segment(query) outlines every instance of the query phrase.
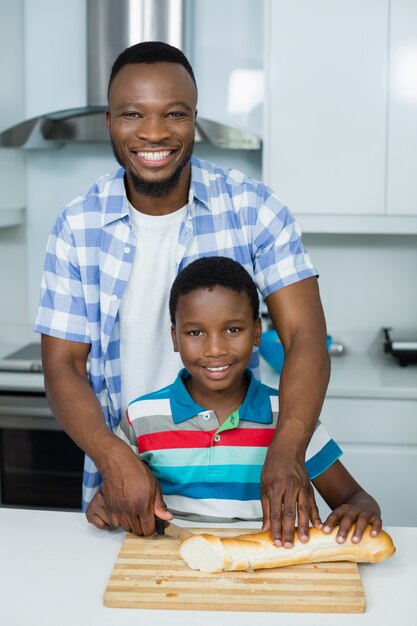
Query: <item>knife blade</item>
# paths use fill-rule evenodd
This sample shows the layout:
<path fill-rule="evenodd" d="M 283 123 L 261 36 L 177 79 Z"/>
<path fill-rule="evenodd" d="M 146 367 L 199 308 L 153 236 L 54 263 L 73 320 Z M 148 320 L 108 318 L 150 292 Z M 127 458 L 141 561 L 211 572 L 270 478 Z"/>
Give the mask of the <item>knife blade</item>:
<path fill-rule="evenodd" d="M 177 526 L 177 525 L 170 522 L 165 528 L 165 534 L 174 538 L 182 540 L 188 539 L 189 537 L 193 536 L 193 533 L 189 532 L 186 528 Z"/>
<path fill-rule="evenodd" d="M 174 538 L 184 540 L 192 536 L 192 534 L 184 528 L 170 522 L 169 523 L 155 516 L 155 522 L 156 534 L 160 536 L 166 535 Z"/>

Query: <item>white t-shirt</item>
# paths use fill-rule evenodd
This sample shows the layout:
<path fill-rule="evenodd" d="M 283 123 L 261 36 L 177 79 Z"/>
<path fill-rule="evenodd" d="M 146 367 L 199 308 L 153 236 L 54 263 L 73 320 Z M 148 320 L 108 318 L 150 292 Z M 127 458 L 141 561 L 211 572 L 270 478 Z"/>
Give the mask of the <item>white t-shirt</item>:
<path fill-rule="evenodd" d="M 135 256 L 129 280 L 123 296 L 119 311 L 121 363 L 121 391 L 122 411 L 124 412 L 131 401 L 144 394 L 158 389 L 172 383 L 182 366 L 179 354 L 173 351 L 168 304 L 170 288 L 176 276 L 176 249 L 180 226 L 188 206 L 166 215 L 152 216 L 141 213 L 130 206 L 134 234 L 137 240 Z"/>

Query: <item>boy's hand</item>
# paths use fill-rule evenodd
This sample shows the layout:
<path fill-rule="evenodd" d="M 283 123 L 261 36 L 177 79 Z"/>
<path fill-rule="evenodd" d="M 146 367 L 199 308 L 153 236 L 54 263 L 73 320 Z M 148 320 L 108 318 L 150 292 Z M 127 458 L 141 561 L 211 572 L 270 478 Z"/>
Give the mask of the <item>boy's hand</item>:
<path fill-rule="evenodd" d="M 271 530 L 275 545 L 289 548 L 293 547 L 296 516 L 298 520 L 298 538 L 304 543 L 308 541 L 310 520 L 315 528 L 321 528 L 322 526 L 317 505 L 315 501 L 313 489 L 303 463 L 299 462 L 292 456 L 267 454 L 261 477 L 261 501 L 263 512 L 263 530 Z"/>
<path fill-rule="evenodd" d="M 359 543 L 367 526 L 372 525 L 371 536 L 377 536 L 382 527 L 382 520 L 378 507 L 373 506 L 373 499 L 369 497 L 369 502 L 360 502 L 366 498 L 354 496 L 346 503 L 336 508 L 328 517 L 324 523 L 323 528 L 323 532 L 330 533 L 335 526 L 340 526 L 336 539 L 340 543 L 344 543 L 351 528 L 355 525 L 355 529 L 351 541 L 354 543 Z"/>
<path fill-rule="evenodd" d="M 105 529 L 109 530 L 119 528 L 120 524 L 117 516 L 110 512 L 106 507 L 103 495 L 100 490 L 92 499 L 86 511 L 86 515 L 88 522 L 100 529 Z"/>

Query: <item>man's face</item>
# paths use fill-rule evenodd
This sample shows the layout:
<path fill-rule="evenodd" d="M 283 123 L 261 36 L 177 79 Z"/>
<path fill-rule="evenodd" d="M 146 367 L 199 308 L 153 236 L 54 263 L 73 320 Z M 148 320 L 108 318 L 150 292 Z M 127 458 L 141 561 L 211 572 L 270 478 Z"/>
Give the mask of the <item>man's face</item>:
<path fill-rule="evenodd" d="M 178 297 L 175 325 L 172 330 L 172 335 L 175 351 L 179 351 L 184 365 L 192 376 L 192 389 L 206 395 L 214 391 L 234 391 L 243 385 L 243 372 L 247 367 L 252 355 L 253 347 L 260 344 L 261 322 L 253 319 L 253 310 L 246 292 L 237 293 L 232 290 L 217 286 L 211 290 L 200 289 Z"/>
<path fill-rule="evenodd" d="M 124 66 L 116 76 L 111 86 L 109 94 L 109 109 L 106 114 L 106 121 L 116 159 L 125 168 L 127 175 L 128 191 L 148 196 L 161 197 L 166 196 L 180 185 L 188 192 L 190 167 L 189 162 L 193 149 L 195 130 L 196 104 L 197 95 L 195 85 L 184 67 L 180 64 L 168 63 L 157 63 L 151 64 L 137 63 Z"/>

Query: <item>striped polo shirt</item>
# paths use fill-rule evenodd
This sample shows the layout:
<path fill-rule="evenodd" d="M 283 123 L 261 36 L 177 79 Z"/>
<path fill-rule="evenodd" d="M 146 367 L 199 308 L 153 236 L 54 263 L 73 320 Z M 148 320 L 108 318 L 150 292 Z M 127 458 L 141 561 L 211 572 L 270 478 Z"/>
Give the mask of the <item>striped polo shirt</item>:
<path fill-rule="evenodd" d="M 159 481 L 167 508 L 177 517 L 194 521 L 215 522 L 228 522 L 240 520 L 256 521 L 262 519 L 262 509 L 260 499 L 260 477 L 268 447 L 273 437 L 278 417 L 278 391 L 259 382 L 248 369 L 245 374 L 250 381 L 243 404 L 220 426 L 215 412 L 194 402 L 184 383 L 190 375 L 187 370 L 182 369 L 174 383 L 156 392 L 142 396 L 130 403 L 116 431 L 117 435 L 130 445 Z M 310 479 L 317 477 L 339 458 L 343 453 L 319 421 L 307 449 L 305 466 Z"/>

